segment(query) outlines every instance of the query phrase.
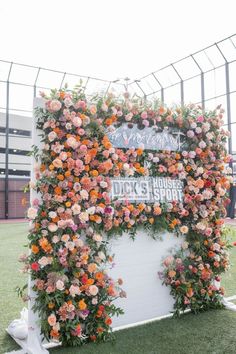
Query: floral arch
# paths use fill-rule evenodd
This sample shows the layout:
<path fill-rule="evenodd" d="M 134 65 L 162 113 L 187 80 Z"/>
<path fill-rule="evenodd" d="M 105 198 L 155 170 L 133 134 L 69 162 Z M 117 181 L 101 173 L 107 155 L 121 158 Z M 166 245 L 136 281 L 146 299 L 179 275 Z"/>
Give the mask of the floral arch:
<path fill-rule="evenodd" d="M 116 307 L 113 301 L 120 296 L 126 296 L 121 288 L 122 280 L 113 281 L 106 271 L 107 263 L 114 261 L 109 254 L 107 244 L 113 236 L 127 231 L 134 240 L 136 231 L 142 226 L 154 238 L 158 238 L 160 231 L 167 230 L 186 237 L 181 249 L 175 254 L 166 255 L 161 276 L 175 300 L 175 315 L 188 308 L 195 312 L 211 308 L 222 307 L 223 290 L 217 283 L 228 265 L 227 243 L 224 239 L 222 229 L 227 201 L 226 191 L 229 186 L 225 164 L 229 162 L 225 147 L 227 132 L 221 127 L 223 123 L 222 110 L 218 107 L 214 112 L 203 112 L 200 107 L 192 105 L 180 108 L 166 108 L 158 102 L 146 102 L 131 100 L 127 96 L 121 101 L 110 95 L 104 98 L 96 97 L 89 101 L 81 90 L 68 91 L 64 89 L 52 91 L 50 97 L 44 96 L 45 108 L 36 108 L 37 128 L 41 131 L 43 147 L 40 151 L 34 146 L 34 155 L 38 162 L 36 170 L 36 184 L 31 186 L 41 195 L 41 200 L 35 198 L 27 213 L 32 222 L 29 240 L 31 252 L 27 262 L 34 284 L 36 295 L 35 309 L 40 314 L 42 334 L 47 338 L 59 340 L 65 345 L 79 345 L 87 341 L 108 340 L 111 330 L 112 316 L 122 314 L 122 309 Z M 169 201 L 165 197 L 149 201 L 112 198 L 113 180 L 130 179 L 138 181 L 156 179 L 164 181 L 181 181 L 183 196 Z M 162 149 L 157 150 L 141 142 L 138 146 L 121 146 L 120 138 L 116 139 L 117 146 L 112 145 L 113 132 L 125 125 L 128 133 L 134 129 L 142 136 L 148 128 L 156 136 L 168 130 L 169 137 L 178 136 L 172 143 L 177 145 L 176 149 L 165 149 L 165 141 L 162 134 Z"/>

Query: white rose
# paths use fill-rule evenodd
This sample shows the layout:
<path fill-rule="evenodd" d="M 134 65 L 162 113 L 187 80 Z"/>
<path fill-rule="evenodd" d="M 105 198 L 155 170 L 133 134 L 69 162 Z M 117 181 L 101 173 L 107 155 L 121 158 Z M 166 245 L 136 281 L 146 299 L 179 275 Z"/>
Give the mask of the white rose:
<path fill-rule="evenodd" d="M 89 214 L 87 212 L 83 212 L 79 214 L 79 218 L 82 223 L 84 223 L 88 221 L 89 219 Z"/>
<path fill-rule="evenodd" d="M 30 207 L 27 212 L 27 217 L 30 219 L 34 219 L 37 215 L 37 209 L 32 207 Z"/>
<path fill-rule="evenodd" d="M 106 112 L 108 111 L 108 107 L 104 102 L 101 107 L 102 110 Z"/>
<path fill-rule="evenodd" d="M 128 163 L 124 163 L 123 168 L 124 170 L 128 170 L 129 168 L 129 164 Z"/>
<path fill-rule="evenodd" d="M 102 240 L 102 236 L 99 234 L 95 233 L 93 236 L 93 239 L 97 242 L 101 242 Z"/>
<path fill-rule="evenodd" d="M 82 190 L 81 189 L 80 194 L 83 200 L 84 199 L 88 199 L 89 195 L 87 191 L 86 190 Z"/>
<path fill-rule="evenodd" d="M 59 279 L 56 283 L 56 288 L 61 291 L 64 290 L 64 282 L 60 280 Z"/>
<path fill-rule="evenodd" d="M 52 242 L 56 244 L 57 243 L 58 243 L 60 239 L 59 238 L 57 235 L 53 236 L 52 241 Z"/>
<path fill-rule="evenodd" d="M 200 141 L 199 146 L 202 150 L 203 149 L 206 147 L 206 143 L 204 141 Z"/>
<path fill-rule="evenodd" d="M 48 258 L 44 256 L 38 260 L 38 264 L 39 263 L 41 267 L 44 267 L 49 264 L 48 259 Z"/>
<path fill-rule="evenodd" d="M 104 260 L 105 258 L 105 254 L 101 251 L 97 253 L 99 254 L 98 255 L 101 260 Z"/>
<path fill-rule="evenodd" d="M 71 252 L 75 247 L 75 243 L 73 241 L 69 241 L 65 243 L 66 248 L 70 250 Z"/>
<path fill-rule="evenodd" d="M 48 138 L 50 142 L 54 141 L 57 137 L 57 134 L 53 131 L 52 131 L 48 134 Z"/>
<path fill-rule="evenodd" d="M 68 97 L 64 99 L 64 103 L 67 108 L 73 105 L 73 104 L 72 100 Z"/>
<path fill-rule="evenodd" d="M 55 218 L 57 216 L 56 212 L 52 211 L 50 211 L 48 215 L 50 218 Z"/>
<path fill-rule="evenodd" d="M 80 205 L 76 204 L 74 204 L 71 208 L 71 209 L 73 213 L 73 215 L 78 215 L 80 213 L 81 209 Z"/>
<path fill-rule="evenodd" d="M 79 248 L 83 247 L 84 243 L 83 240 L 80 239 L 76 239 L 74 242 L 76 247 L 81 247 Z"/>
<path fill-rule="evenodd" d="M 103 181 L 102 182 L 101 180 L 100 185 L 102 188 L 107 188 L 108 184 L 107 182 Z"/>
<path fill-rule="evenodd" d="M 95 206 L 93 206 L 87 209 L 87 213 L 90 215 L 94 215 L 96 209 Z"/>

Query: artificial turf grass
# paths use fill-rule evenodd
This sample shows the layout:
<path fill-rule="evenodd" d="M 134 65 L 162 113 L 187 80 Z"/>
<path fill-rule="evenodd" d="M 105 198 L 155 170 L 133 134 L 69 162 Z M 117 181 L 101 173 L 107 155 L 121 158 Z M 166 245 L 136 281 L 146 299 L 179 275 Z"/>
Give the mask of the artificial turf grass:
<path fill-rule="evenodd" d="M 55 348 L 50 351 L 51 354 L 126 354 L 130 353 L 135 354 L 221 354 L 235 354 L 236 350 L 236 341 L 235 337 L 236 325 L 236 313 L 226 310 L 212 310 L 198 315 L 188 314 L 183 315 L 180 319 L 175 319 L 171 318 L 124 330 L 115 333 L 116 340 L 113 344 L 112 342 L 97 344 L 88 344 L 79 348 Z"/>
<path fill-rule="evenodd" d="M 18 348 L 17 344 L 6 334 L 5 329 L 11 321 L 19 317 L 21 309 L 24 305 L 21 299 L 17 297 L 15 290 L 16 285 L 23 286 L 27 280 L 27 275 L 20 273 L 21 264 L 17 261 L 21 253 L 28 253 L 27 247 L 25 249 L 27 230 L 28 226 L 27 223 L 19 223 L 15 224 L 0 224 L 0 298 L 0 311 L 1 315 L 0 328 L 0 353 Z"/>
<path fill-rule="evenodd" d="M 197 354 L 201 353 L 222 354 L 236 354 L 236 341 L 235 337 L 236 329 L 236 313 L 225 310 L 217 310 L 204 313 L 197 315 L 187 314 L 178 319 L 167 319 L 142 326 L 121 331 L 115 333 L 116 339 L 114 343 L 89 344 L 79 348 L 57 348 L 49 351 L 53 354 L 126 354 Z M 1 242 L 0 255 L 1 283 L 0 281 L 0 309 L 1 317 L 0 340 L 0 354 L 18 348 L 14 341 L 6 334 L 5 329 L 12 319 L 19 318 L 19 313 L 23 306 L 22 301 L 18 299 L 14 289 L 17 285 L 22 285 L 26 282 L 27 277 L 19 273 L 20 264 L 18 262 L 19 255 L 25 251 L 27 254 L 27 250 L 22 247 L 26 244 L 27 224 L 0 224 L 0 238 Z M 224 276 L 222 283 L 227 289 L 227 296 L 236 294 L 236 266 L 232 266 L 228 274 Z M 231 251 L 231 262 L 236 265 L 236 246 Z M 232 232 L 232 241 L 236 241 L 235 232 Z"/>
<path fill-rule="evenodd" d="M 236 246 L 233 246 L 231 250 L 230 251 L 230 268 L 226 273 L 222 275 L 222 279 L 221 284 L 225 289 L 226 291 L 225 296 L 227 297 L 231 296 L 236 295 Z M 231 244 L 236 241 L 236 227 L 230 227 L 230 233 L 229 240 Z M 236 354 L 236 349 L 235 352 Z"/>

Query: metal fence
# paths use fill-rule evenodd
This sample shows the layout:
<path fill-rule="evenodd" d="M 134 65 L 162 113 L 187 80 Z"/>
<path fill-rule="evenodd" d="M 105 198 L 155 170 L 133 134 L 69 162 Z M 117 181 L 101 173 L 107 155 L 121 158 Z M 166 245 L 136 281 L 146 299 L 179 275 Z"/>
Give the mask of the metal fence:
<path fill-rule="evenodd" d="M 29 178 L 30 172 L 30 161 L 27 155 L 31 145 L 32 115 L 33 98 L 39 95 L 39 91 L 47 92 L 54 88 L 63 87 L 66 82 L 71 89 L 82 80 L 82 86 L 88 96 L 98 92 L 105 94 L 110 90 L 120 93 L 127 89 L 131 93 L 148 99 L 157 98 L 168 105 L 173 104 L 198 103 L 205 109 L 213 109 L 220 103 L 225 110 L 225 125 L 231 133 L 231 138 L 228 139 L 228 150 L 233 156 L 236 151 L 236 139 L 232 139 L 236 133 L 236 34 L 235 34 L 220 41 L 145 76 L 132 81 L 127 78 L 112 81 L 39 67 L 1 60 L 0 61 L 0 176 L 4 181 L 3 195 L 0 207 L 5 218 L 13 217 L 9 210 L 10 193 L 9 186 L 9 178 L 14 176 L 18 178 Z"/>
<path fill-rule="evenodd" d="M 236 151 L 236 140 L 232 140 L 236 132 L 236 127 L 232 126 L 236 123 L 236 33 L 205 48 L 166 66 L 139 79 L 129 83 L 128 88 L 131 93 L 136 93 L 149 99 L 158 97 L 162 102 L 167 104 L 176 103 L 183 105 L 190 102 L 200 104 L 203 109 L 215 109 L 220 103 L 225 110 L 225 125 L 231 133 L 232 138 L 228 139 L 228 150 L 231 155 Z"/>

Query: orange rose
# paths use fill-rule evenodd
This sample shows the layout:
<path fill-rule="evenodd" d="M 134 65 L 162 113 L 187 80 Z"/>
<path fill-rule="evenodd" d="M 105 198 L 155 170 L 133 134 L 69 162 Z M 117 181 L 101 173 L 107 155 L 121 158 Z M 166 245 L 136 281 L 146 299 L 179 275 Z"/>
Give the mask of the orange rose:
<path fill-rule="evenodd" d="M 84 310 L 87 308 L 87 304 L 85 303 L 84 299 L 83 299 L 79 301 L 78 304 L 79 309 L 83 311 Z"/>
<path fill-rule="evenodd" d="M 189 298 L 193 296 L 194 294 L 194 292 L 192 288 L 190 288 L 192 287 L 188 288 L 187 293 L 187 297 L 189 297 Z"/>
<path fill-rule="evenodd" d="M 32 245 L 31 247 L 31 251 L 35 254 L 37 254 L 39 251 L 39 247 L 36 245 Z"/>

